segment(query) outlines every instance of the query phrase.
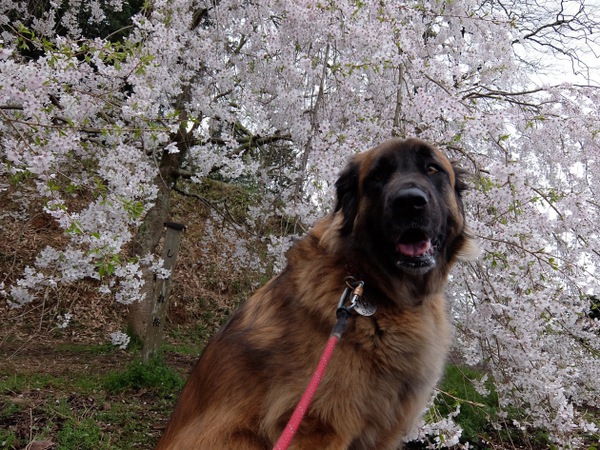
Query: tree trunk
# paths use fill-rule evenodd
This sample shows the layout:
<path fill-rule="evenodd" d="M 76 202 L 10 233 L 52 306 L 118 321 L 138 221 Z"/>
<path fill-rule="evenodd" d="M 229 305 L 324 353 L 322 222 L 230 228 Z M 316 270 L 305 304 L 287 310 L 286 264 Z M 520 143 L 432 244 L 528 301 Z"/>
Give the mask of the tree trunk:
<path fill-rule="evenodd" d="M 137 232 L 133 240 L 132 253 L 135 256 L 142 257 L 155 252 L 163 232 L 163 225 L 169 216 L 171 204 L 170 199 L 171 188 L 170 183 L 158 175 L 156 182 L 158 189 L 156 201 L 154 205 L 148 212 Z M 140 302 L 136 302 L 131 305 L 129 311 L 129 327 L 139 338 L 143 338 L 147 325 L 151 315 L 151 304 L 149 300 L 154 289 L 154 278 L 152 273 L 148 270 L 144 270 L 144 284 L 143 288 L 144 300 Z"/>
<path fill-rule="evenodd" d="M 172 277 L 180 247 L 181 238 L 182 234 L 185 229 L 185 225 L 170 222 L 164 223 L 166 230 L 162 252 L 163 268 L 170 271 L 170 275 L 166 278 L 159 277 L 154 281 L 155 289 L 151 298 L 147 298 L 145 303 L 151 305 L 151 320 L 147 325 L 144 335 L 144 343 L 142 351 L 142 361 L 147 364 L 159 351 L 162 338 L 165 327 L 172 281 Z"/>
<path fill-rule="evenodd" d="M 186 110 L 186 103 L 190 97 L 190 91 L 188 86 L 179 96 L 176 101 L 176 107 L 180 112 L 180 125 L 177 133 L 172 136 L 171 141 L 176 143 L 178 152 L 174 153 L 163 152 L 159 166 L 159 173 L 155 180 L 158 190 L 156 201 L 153 207 L 147 213 L 133 240 L 132 251 L 133 256 L 143 257 L 149 254 L 154 254 L 162 236 L 164 227 L 164 223 L 168 221 L 171 209 L 171 192 L 174 184 L 178 178 L 179 170 L 191 145 L 193 129 L 188 128 L 188 116 Z M 130 305 L 128 321 L 130 330 L 138 336 L 143 339 L 148 322 L 151 320 L 152 310 L 150 299 L 155 288 L 155 280 L 153 274 L 145 268 L 144 273 L 145 284 L 143 288 L 144 300 Z"/>

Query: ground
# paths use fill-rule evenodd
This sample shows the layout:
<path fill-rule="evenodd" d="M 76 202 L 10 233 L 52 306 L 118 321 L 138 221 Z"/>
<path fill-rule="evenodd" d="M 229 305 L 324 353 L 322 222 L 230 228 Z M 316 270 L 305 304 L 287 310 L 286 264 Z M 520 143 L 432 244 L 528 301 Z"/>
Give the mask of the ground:
<path fill-rule="evenodd" d="M 50 337 L 38 336 L 19 344 L 4 335 L 0 350 L 0 449 L 46 448 L 75 449 L 102 449 L 153 448 L 174 405 L 178 391 L 197 358 L 197 353 L 185 354 L 166 350 L 163 355 L 164 362 L 152 363 L 146 368 L 139 364 L 139 349 L 123 351 L 105 343 L 77 342 L 63 336 Z"/>

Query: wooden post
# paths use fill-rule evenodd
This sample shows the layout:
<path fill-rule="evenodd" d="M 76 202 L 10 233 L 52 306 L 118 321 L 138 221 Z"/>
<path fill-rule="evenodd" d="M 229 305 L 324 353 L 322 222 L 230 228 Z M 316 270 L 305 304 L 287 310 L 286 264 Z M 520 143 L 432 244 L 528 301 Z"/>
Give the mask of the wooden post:
<path fill-rule="evenodd" d="M 164 224 L 166 231 L 162 255 L 163 263 L 163 268 L 170 270 L 170 274 L 168 278 L 155 278 L 151 309 L 151 316 L 146 327 L 142 352 L 142 361 L 146 363 L 154 356 L 159 349 L 166 320 L 171 283 L 175 262 L 179 252 L 181 236 L 186 227 L 181 224 L 168 222 Z"/>

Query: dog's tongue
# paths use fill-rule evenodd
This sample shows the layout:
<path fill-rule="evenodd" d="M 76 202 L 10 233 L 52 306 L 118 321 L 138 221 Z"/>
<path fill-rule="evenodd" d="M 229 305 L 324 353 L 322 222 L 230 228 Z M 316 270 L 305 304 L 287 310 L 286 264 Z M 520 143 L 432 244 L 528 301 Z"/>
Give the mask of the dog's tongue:
<path fill-rule="evenodd" d="M 405 256 L 412 257 L 418 257 L 424 255 L 431 247 L 431 242 L 428 238 L 427 240 L 418 241 L 416 242 L 406 243 L 398 242 L 396 248 L 397 252 Z"/>

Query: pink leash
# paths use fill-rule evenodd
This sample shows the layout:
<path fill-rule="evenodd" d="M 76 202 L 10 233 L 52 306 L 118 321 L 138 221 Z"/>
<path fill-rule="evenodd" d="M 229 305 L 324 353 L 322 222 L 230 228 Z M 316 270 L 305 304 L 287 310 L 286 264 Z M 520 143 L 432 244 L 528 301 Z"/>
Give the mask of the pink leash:
<path fill-rule="evenodd" d="M 315 371 L 308 386 L 296 407 L 281 436 L 274 446 L 273 450 L 287 450 L 297 431 L 304 416 L 321 381 L 334 349 L 345 329 L 347 325 L 347 319 L 350 317 L 352 309 L 358 300 L 362 297 L 363 289 L 363 282 L 360 282 L 354 289 L 351 305 L 347 307 L 343 305 L 351 289 L 347 287 L 341 297 L 337 311 L 337 321 L 334 326 L 326 346 Z"/>
<path fill-rule="evenodd" d="M 274 446 L 274 450 L 286 450 L 289 446 L 295 434 L 299 427 L 302 420 L 321 381 L 326 368 L 333 353 L 333 351 L 339 339 L 339 336 L 331 335 L 329 339 L 326 347 L 320 359 L 318 366 L 313 375 L 311 380 L 302 397 L 296 407 L 281 436 Z"/>

